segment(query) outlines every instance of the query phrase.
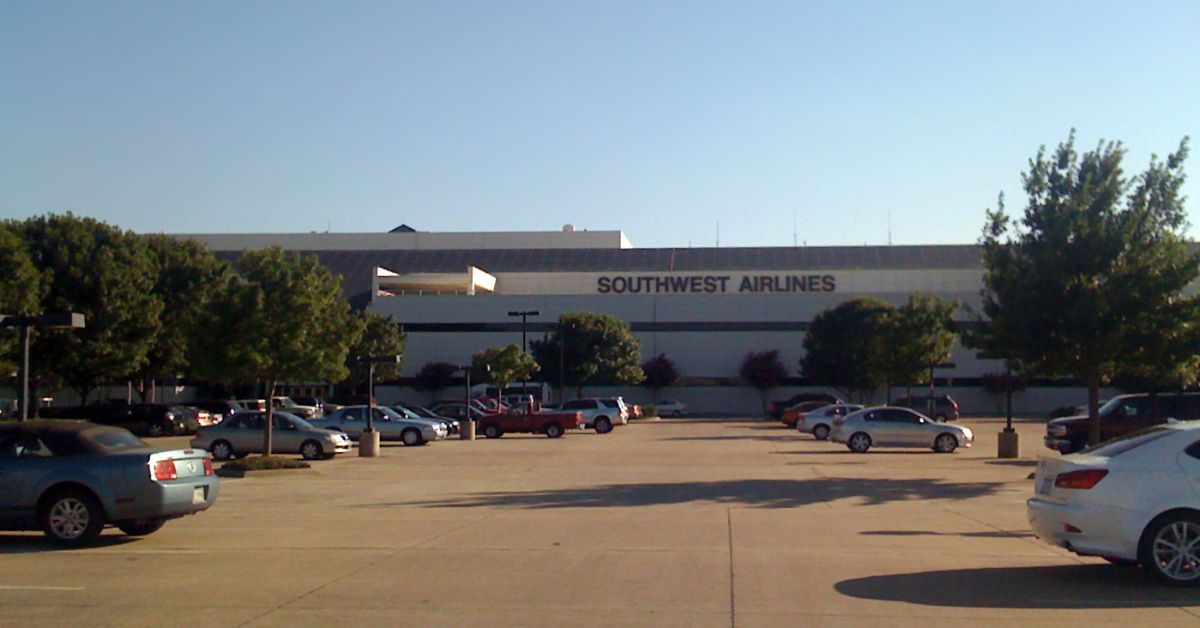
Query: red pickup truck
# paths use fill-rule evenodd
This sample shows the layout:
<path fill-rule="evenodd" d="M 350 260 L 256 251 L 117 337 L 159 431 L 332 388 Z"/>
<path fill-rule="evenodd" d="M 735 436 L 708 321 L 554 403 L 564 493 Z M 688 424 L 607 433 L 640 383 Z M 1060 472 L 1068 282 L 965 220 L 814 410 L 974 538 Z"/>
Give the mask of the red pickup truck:
<path fill-rule="evenodd" d="M 487 438 L 498 438 L 509 432 L 543 433 L 552 438 L 561 437 L 567 429 L 580 429 L 584 424 L 582 416 L 579 412 L 533 412 L 526 408 L 512 408 L 503 413 L 488 414 L 478 419 L 479 428 Z"/>

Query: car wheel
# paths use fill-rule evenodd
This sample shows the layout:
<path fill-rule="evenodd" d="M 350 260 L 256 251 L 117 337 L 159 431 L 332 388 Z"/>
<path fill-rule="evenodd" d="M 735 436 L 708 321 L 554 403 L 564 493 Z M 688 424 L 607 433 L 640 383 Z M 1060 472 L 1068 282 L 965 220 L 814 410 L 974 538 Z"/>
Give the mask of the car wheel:
<path fill-rule="evenodd" d="M 563 434 L 563 429 L 559 424 L 553 423 L 546 426 L 545 431 L 546 435 L 550 438 L 560 438 Z"/>
<path fill-rule="evenodd" d="M 941 433 L 935 440 L 933 449 L 939 453 L 951 453 L 957 448 L 958 444 L 957 438 L 953 434 L 947 433 Z"/>
<path fill-rule="evenodd" d="M 104 526 L 104 514 L 99 504 L 91 494 L 81 490 L 73 489 L 59 492 L 46 501 L 41 511 L 41 522 L 44 533 L 54 542 L 63 545 L 72 546 L 81 544 L 96 538 L 101 532 Z"/>
<path fill-rule="evenodd" d="M 605 434 L 611 432 L 613 428 L 611 421 L 606 417 L 598 417 L 594 423 L 594 428 L 597 434 Z"/>
<path fill-rule="evenodd" d="M 500 438 L 503 434 L 503 432 L 497 424 L 489 423 L 484 428 L 484 433 L 485 437 L 491 439 Z"/>
<path fill-rule="evenodd" d="M 125 534 L 129 536 L 145 536 L 154 533 L 165 525 L 165 520 L 151 520 L 145 521 L 128 522 L 116 525 Z"/>
<path fill-rule="evenodd" d="M 424 444 L 424 440 L 418 430 L 410 428 L 403 431 L 401 435 L 401 440 L 405 446 L 416 446 Z"/>
<path fill-rule="evenodd" d="M 163 426 L 159 423 L 151 423 L 147 428 L 147 435 L 151 437 L 160 437 L 165 434 L 165 430 Z"/>
<path fill-rule="evenodd" d="M 815 439 L 823 441 L 827 439 L 829 434 L 829 427 L 823 424 L 819 424 L 814 427 L 812 433 Z"/>
<path fill-rule="evenodd" d="M 214 459 L 222 461 L 230 459 L 234 456 L 234 452 L 230 443 L 224 440 L 218 440 L 211 445 L 210 452 Z"/>
<path fill-rule="evenodd" d="M 859 453 L 866 453 L 871 446 L 872 442 L 871 438 L 868 434 L 861 432 L 855 432 L 847 441 L 847 445 L 852 452 Z"/>
<path fill-rule="evenodd" d="M 1149 524 L 1143 534 L 1139 547 L 1140 565 L 1158 580 L 1172 586 L 1194 586 L 1200 584 L 1200 540 L 1200 514 L 1183 511 L 1174 511 L 1161 515 Z"/>
<path fill-rule="evenodd" d="M 322 447 L 316 440 L 307 440 L 300 446 L 300 453 L 305 460 L 314 460 L 321 459 L 324 454 Z"/>
<path fill-rule="evenodd" d="M 681 417 L 682 415 L 682 411 L 680 410 L 674 410 L 671 414 L 672 417 L 677 418 Z"/>
<path fill-rule="evenodd" d="M 946 422 L 947 420 L 947 416 L 943 413 L 939 413 L 934 416 L 936 421 L 941 422 Z"/>

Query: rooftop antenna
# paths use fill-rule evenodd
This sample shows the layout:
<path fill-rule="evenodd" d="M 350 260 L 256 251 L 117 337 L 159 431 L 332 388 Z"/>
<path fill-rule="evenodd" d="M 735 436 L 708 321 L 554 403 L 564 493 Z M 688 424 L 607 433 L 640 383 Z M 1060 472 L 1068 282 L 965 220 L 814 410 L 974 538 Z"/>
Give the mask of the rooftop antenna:
<path fill-rule="evenodd" d="M 719 248 L 720 244 L 720 223 L 717 219 L 716 226 L 716 247 Z"/>
<path fill-rule="evenodd" d="M 794 208 L 793 215 L 793 247 L 797 246 L 798 235 L 797 232 L 797 213 Z"/>
<path fill-rule="evenodd" d="M 889 247 L 892 245 L 892 211 L 889 207 L 888 211 L 887 234 L 887 243 Z"/>

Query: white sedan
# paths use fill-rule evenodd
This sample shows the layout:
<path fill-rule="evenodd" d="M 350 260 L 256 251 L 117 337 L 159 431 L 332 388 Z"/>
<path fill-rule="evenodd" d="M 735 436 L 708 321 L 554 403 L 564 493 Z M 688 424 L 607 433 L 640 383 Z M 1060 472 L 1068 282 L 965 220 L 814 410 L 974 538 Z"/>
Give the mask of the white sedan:
<path fill-rule="evenodd" d="M 796 427 L 798 432 L 812 434 L 816 440 L 826 440 L 832 431 L 835 419 L 846 416 L 848 414 L 862 409 L 863 405 L 837 403 L 839 404 L 830 404 L 805 413 L 800 413 L 797 420 Z"/>
<path fill-rule="evenodd" d="M 890 406 L 878 406 L 857 411 L 834 421 L 834 429 L 830 437 L 833 442 L 846 444 L 850 450 L 856 453 L 866 453 L 873 445 L 888 446 L 906 446 L 929 447 L 939 453 L 950 453 L 961 447 L 970 447 L 973 442 L 973 433 L 969 428 L 937 422 L 932 419 L 910 409 Z"/>
<path fill-rule="evenodd" d="M 1081 555 L 1098 556 L 1115 563 L 1137 563 L 1162 582 L 1178 586 L 1200 585 L 1200 424 L 1192 422 L 1157 426 L 1114 439 L 1084 452 L 1053 458 L 1040 458 L 1035 476 L 1036 496 L 1026 501 L 1030 525 L 1037 538 Z"/>
<path fill-rule="evenodd" d="M 655 405 L 657 415 L 661 417 L 680 417 L 688 411 L 687 405 L 675 399 L 661 399 Z"/>

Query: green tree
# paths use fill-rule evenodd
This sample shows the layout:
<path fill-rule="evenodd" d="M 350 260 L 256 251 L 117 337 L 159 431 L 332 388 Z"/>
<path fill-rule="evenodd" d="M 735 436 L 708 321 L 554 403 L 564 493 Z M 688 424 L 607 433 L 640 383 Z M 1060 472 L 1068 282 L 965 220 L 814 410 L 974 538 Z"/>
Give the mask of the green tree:
<path fill-rule="evenodd" d="M 340 280 L 323 267 L 315 256 L 286 253 L 278 247 L 244 253 L 236 263 L 238 277 L 224 293 L 218 296 L 203 323 L 213 339 L 206 343 L 205 359 L 197 362 L 202 376 L 216 381 L 265 382 L 267 397 L 274 397 L 277 383 L 289 381 L 341 381 L 348 376 L 346 361 L 349 348 L 358 342 L 362 330 L 351 314 L 349 305 L 341 295 Z M 263 447 L 266 456 L 272 452 L 273 407 L 268 405 Z"/>
<path fill-rule="evenodd" d="M 813 320 L 806 333 L 803 343 L 805 354 L 800 361 L 800 372 L 814 384 L 830 386 L 841 391 L 849 398 L 856 395 L 861 399 L 887 382 L 888 371 L 885 365 L 884 354 L 889 349 L 886 342 L 889 323 L 895 314 L 896 308 L 890 304 L 872 297 L 861 297 L 846 301 L 833 308 L 822 311 Z"/>
<path fill-rule="evenodd" d="M 23 315 L 39 313 L 44 288 L 42 274 L 34 264 L 27 245 L 13 223 L 0 223 L 0 315 Z M 16 371 L 20 359 L 18 333 L 14 330 L 0 329 L 0 379 Z"/>
<path fill-rule="evenodd" d="M 368 381 L 369 365 L 355 358 L 359 356 L 401 356 L 398 363 L 375 363 L 374 374 L 377 381 L 393 380 L 399 377 L 403 369 L 407 335 L 401 327 L 390 315 L 364 310 L 356 310 L 352 316 L 359 331 L 359 340 L 350 349 L 347 359 L 348 378 L 347 382 L 354 394 Z"/>
<path fill-rule="evenodd" d="M 160 315 L 161 325 L 148 349 L 146 363 L 133 375 L 140 385 L 138 390 L 144 401 L 155 380 L 179 376 L 188 373 L 191 367 L 189 336 L 197 334 L 206 335 L 210 332 L 200 324 L 203 313 L 211 307 L 216 294 L 228 288 L 233 274 L 228 264 L 219 260 L 205 245 L 160 234 L 142 236 L 155 260 L 155 277 L 153 293 L 163 305 Z"/>
<path fill-rule="evenodd" d="M 1182 292 L 1200 273 L 1200 258 L 1189 250 L 1182 233 L 1186 223 L 1181 187 L 1185 178 L 1183 167 L 1187 154 L 1187 138 L 1164 162 L 1153 157 L 1146 172 L 1127 180 L 1120 166 L 1126 151 L 1120 143 L 1101 142 L 1096 149 L 1079 155 L 1074 148 L 1074 132 L 1050 156 L 1042 146 L 1021 179 L 1029 201 L 1019 222 L 1010 221 L 1001 195 L 997 210 L 989 210 L 981 241 L 985 269 L 982 312 L 971 344 L 991 355 L 1018 361 L 1028 370 L 1046 376 L 1078 376 L 1087 383 L 1091 444 L 1099 440 L 1098 402 L 1100 386 L 1120 372 L 1161 373 L 1172 370 L 1193 379 L 1200 338 L 1196 325 L 1200 301 Z"/>
<path fill-rule="evenodd" d="M 482 381 L 486 380 L 492 385 L 502 389 L 515 381 L 523 381 L 539 370 L 539 366 L 531 355 L 523 351 L 515 343 L 502 347 L 490 348 L 474 354 L 473 359 L 473 377 L 479 377 Z"/>
<path fill-rule="evenodd" d="M 632 333 L 629 324 L 611 315 L 591 312 L 561 314 L 556 330 L 547 339 L 531 341 L 532 353 L 540 367 L 543 380 L 556 388 L 561 383 L 575 388 L 577 396 L 582 396 L 584 386 L 638 384 L 644 377 L 639 365 L 640 342 Z"/>
<path fill-rule="evenodd" d="M 767 411 L 767 396 L 770 389 L 780 385 L 787 376 L 788 371 L 780 359 L 778 349 L 760 352 L 750 352 L 744 357 L 739 369 L 739 376 L 748 383 L 760 393 L 763 413 Z"/>
<path fill-rule="evenodd" d="M 431 392 L 435 398 L 440 391 L 450 386 L 454 379 L 455 375 L 460 369 L 458 365 L 446 362 L 435 361 L 427 363 L 423 366 L 414 378 L 414 387 L 419 390 Z"/>
<path fill-rule="evenodd" d="M 657 404 L 657 398 L 661 389 L 672 385 L 678 380 L 679 374 L 675 363 L 664 354 L 660 354 L 642 363 L 641 367 L 643 372 L 644 378 L 642 385 L 651 389 L 652 393 L 652 400 Z"/>
<path fill-rule="evenodd" d="M 958 337 L 954 327 L 953 315 L 958 306 L 956 302 L 946 302 L 933 295 L 913 294 L 906 303 L 892 311 L 884 323 L 878 363 L 882 371 L 879 376 L 889 385 L 889 402 L 891 385 L 929 384 L 931 375 L 931 367 L 946 362 Z"/>
<path fill-rule="evenodd" d="M 44 312 L 69 311 L 83 313 L 86 318 L 86 328 L 46 332 L 38 335 L 33 356 L 37 371 L 54 375 L 76 391 L 84 401 L 99 383 L 130 376 L 146 365 L 149 350 L 161 328 L 162 301 L 154 294 L 155 260 L 144 240 L 137 235 L 89 218 L 53 214 L 28 219 L 19 226 L 29 247 L 34 265 L 42 270 L 48 284 L 39 309 Z"/>

